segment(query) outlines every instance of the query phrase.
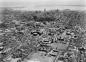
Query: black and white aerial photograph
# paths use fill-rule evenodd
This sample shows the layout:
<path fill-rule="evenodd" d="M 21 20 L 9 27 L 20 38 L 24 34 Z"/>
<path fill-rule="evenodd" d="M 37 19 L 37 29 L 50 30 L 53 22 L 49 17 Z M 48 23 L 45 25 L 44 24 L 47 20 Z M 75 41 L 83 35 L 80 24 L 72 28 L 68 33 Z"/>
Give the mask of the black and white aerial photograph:
<path fill-rule="evenodd" d="M 86 0 L 0 0 L 0 62 L 86 62 Z"/>

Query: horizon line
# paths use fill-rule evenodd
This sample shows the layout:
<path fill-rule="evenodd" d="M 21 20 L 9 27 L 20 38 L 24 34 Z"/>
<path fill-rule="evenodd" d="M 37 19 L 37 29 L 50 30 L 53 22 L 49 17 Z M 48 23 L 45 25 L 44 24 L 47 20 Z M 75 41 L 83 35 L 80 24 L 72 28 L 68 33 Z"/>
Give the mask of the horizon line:
<path fill-rule="evenodd" d="M 86 7 L 86 5 L 55 5 L 58 6 L 75 6 L 80 7 L 78 6 L 82 7 Z M 17 8 L 22 8 L 27 7 L 29 6 L 7 6 L 7 9 L 8 8 L 12 7 Z M 6 7 L 6 6 L 2 6 L 4 5 L 0 6 L 0 7 L 4 8 L 2 7 Z"/>

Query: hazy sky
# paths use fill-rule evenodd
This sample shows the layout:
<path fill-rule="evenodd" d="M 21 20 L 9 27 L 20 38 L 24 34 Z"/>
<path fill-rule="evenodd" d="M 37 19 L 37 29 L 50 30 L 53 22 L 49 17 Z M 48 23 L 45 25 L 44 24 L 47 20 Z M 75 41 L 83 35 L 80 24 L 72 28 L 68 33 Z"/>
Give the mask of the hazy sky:
<path fill-rule="evenodd" d="M 68 5 L 81 6 L 81 7 L 85 6 L 86 8 L 86 0 L 0 0 L 0 7 L 23 7 L 36 8 L 40 8 L 44 7 L 42 8 L 47 7 L 53 7 L 51 8 L 56 7 L 62 5 Z"/>
<path fill-rule="evenodd" d="M 54 5 L 52 6 L 57 5 L 78 5 L 82 6 L 86 5 L 86 1 L 84 0 L 0 0 L 0 6 L 9 6 L 7 7 L 11 6 L 15 7 L 16 6 L 22 7 L 23 6 L 46 6 L 46 5 L 50 6 Z"/>

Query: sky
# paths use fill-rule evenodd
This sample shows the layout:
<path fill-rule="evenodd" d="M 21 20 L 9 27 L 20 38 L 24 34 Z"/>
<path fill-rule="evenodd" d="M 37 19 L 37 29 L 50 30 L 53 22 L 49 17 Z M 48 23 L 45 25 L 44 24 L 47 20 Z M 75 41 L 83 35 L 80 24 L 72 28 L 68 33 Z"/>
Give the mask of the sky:
<path fill-rule="evenodd" d="M 71 5 L 75 6 L 78 6 L 82 7 L 86 6 L 86 0 L 0 0 L 0 7 L 24 7 L 35 8 L 48 7 L 53 7 L 65 5 L 68 5 L 73 6 Z"/>

